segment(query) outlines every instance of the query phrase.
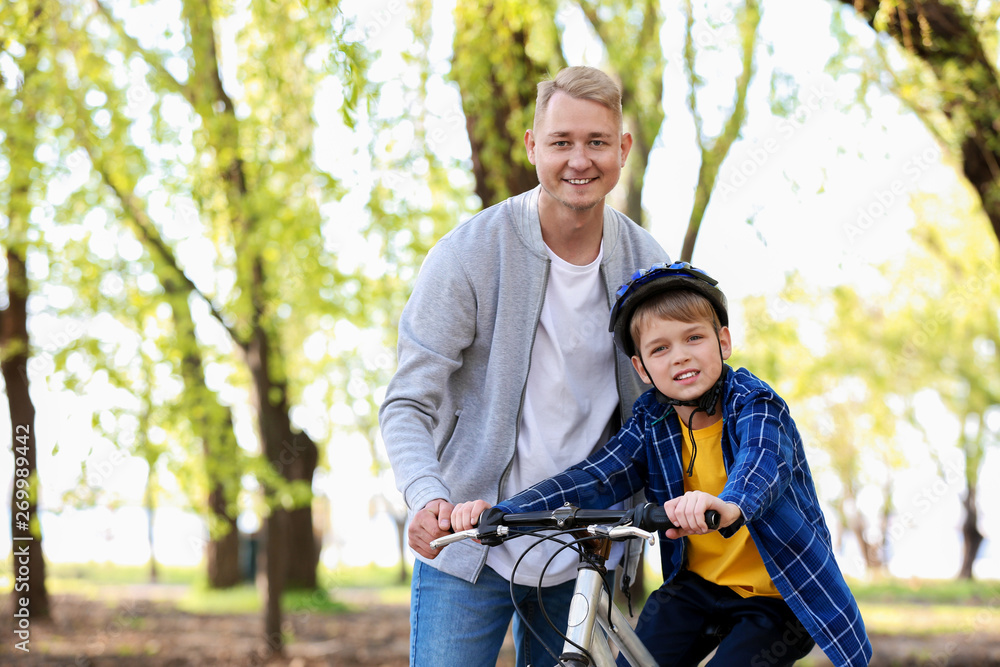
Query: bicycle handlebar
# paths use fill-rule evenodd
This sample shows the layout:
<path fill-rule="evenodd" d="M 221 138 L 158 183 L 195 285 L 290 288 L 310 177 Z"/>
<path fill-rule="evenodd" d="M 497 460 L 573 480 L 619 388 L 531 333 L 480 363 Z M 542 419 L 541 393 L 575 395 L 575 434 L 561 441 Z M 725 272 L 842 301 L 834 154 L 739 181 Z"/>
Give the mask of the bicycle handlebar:
<path fill-rule="evenodd" d="M 487 545 L 492 546 L 518 534 L 510 532 L 509 528 L 553 528 L 565 530 L 590 526 L 611 524 L 628 525 L 648 533 L 658 530 L 668 530 L 676 527 L 668 518 L 663 507 L 652 503 L 646 503 L 630 510 L 604 510 L 582 509 L 567 505 L 554 510 L 507 514 L 491 508 L 483 512 L 476 528 L 447 535 L 432 541 L 429 546 L 436 549 L 464 539 L 478 539 Z M 720 515 L 716 510 L 708 510 L 704 516 L 709 529 L 714 530 L 719 527 Z M 605 535 L 615 540 L 644 535 L 612 533 Z"/>

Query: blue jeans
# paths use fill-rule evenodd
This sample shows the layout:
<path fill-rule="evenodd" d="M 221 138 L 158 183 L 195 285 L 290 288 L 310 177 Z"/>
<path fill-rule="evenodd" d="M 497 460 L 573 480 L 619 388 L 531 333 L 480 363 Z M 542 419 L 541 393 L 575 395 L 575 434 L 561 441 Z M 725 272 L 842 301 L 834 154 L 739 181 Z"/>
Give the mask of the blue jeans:
<path fill-rule="evenodd" d="M 508 625 L 513 617 L 513 633 L 518 667 L 546 667 L 556 663 L 543 646 L 547 646 L 557 657 L 562 650 L 563 639 L 545 620 L 539 608 L 535 587 L 514 585 L 514 595 L 528 624 L 543 637 L 541 644 L 515 612 L 510 590 L 510 583 L 488 567 L 484 567 L 475 585 L 440 571 L 417 560 L 414 565 L 411 589 L 410 667 L 495 667 Z M 542 601 L 546 613 L 561 632 L 565 633 L 569 607 L 576 581 L 569 582 L 543 589 Z"/>
<path fill-rule="evenodd" d="M 665 583 L 648 598 L 641 613 L 635 632 L 659 664 L 677 667 L 696 667 L 715 648 L 716 653 L 708 665 L 712 667 L 727 667 L 733 665 L 751 665 L 755 667 L 787 667 L 808 654 L 815 642 L 782 599 L 758 597 L 743 598 L 729 588 L 712 583 L 686 570 L 682 570 L 670 583 Z M 629 663 L 619 657 L 618 666 L 623 667 Z M 705 632 L 710 627 L 716 628 L 717 632 Z"/>

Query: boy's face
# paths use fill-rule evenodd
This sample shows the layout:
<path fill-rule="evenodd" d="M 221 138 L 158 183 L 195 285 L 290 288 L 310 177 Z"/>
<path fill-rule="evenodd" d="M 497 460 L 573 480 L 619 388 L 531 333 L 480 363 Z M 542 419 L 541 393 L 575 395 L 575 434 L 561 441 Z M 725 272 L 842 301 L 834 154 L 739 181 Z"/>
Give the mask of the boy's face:
<path fill-rule="evenodd" d="M 574 98 L 562 91 L 557 91 L 549 101 L 548 107 L 536 122 L 535 127 L 525 133 L 525 144 L 529 160 L 536 168 L 536 173 L 545 194 L 574 211 L 586 211 L 601 203 L 617 183 L 632 143 L 631 135 L 621 132 L 621 124 L 610 109 L 595 101 Z"/>
<path fill-rule="evenodd" d="M 731 354 L 731 336 L 727 327 L 722 327 L 717 338 L 711 322 L 699 321 L 692 323 L 652 317 L 640 327 L 637 349 L 642 356 L 632 356 L 632 363 L 642 380 L 648 384 L 654 384 L 667 397 L 678 400 L 696 400 L 708 391 L 721 376 L 723 363 Z"/>

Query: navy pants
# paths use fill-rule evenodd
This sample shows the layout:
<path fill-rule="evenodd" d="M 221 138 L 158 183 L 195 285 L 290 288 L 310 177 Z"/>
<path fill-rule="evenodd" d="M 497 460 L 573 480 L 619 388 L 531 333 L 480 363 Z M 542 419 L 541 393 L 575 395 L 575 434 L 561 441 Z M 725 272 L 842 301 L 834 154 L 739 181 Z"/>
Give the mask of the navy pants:
<path fill-rule="evenodd" d="M 666 583 L 653 593 L 644 605 L 635 631 L 660 665 L 696 667 L 713 649 L 718 649 L 709 664 L 713 667 L 729 667 L 741 665 L 753 667 L 788 666 L 808 654 L 814 646 L 814 641 L 783 600 L 776 598 L 753 597 L 743 598 L 727 587 L 717 585 L 683 569 L 670 583 Z M 618 661 L 619 667 L 627 667 L 627 661 L 621 656 Z"/>

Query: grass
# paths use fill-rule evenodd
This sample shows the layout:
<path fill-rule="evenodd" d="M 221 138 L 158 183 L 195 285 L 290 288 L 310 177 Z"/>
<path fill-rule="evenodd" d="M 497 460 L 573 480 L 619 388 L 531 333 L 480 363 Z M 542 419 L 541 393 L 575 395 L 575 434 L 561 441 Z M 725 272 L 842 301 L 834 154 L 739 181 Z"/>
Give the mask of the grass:
<path fill-rule="evenodd" d="M 89 563 L 46 563 L 47 584 L 51 583 L 56 585 L 60 582 L 83 581 L 99 585 L 115 585 L 144 584 L 149 582 L 149 566 L 127 566 L 110 563 Z M 191 585 L 204 578 L 202 570 L 197 568 L 160 566 L 157 568 L 158 584 L 186 584 Z"/>
<path fill-rule="evenodd" d="M 348 599 L 358 601 L 358 603 L 409 604 L 410 588 L 409 575 L 404 583 L 400 581 L 399 567 L 386 568 L 370 565 L 361 567 L 341 568 L 328 572 L 334 593 Z"/>
<path fill-rule="evenodd" d="M 201 585 L 191 587 L 186 595 L 178 601 L 177 607 L 183 611 L 198 614 L 225 615 L 230 614 L 258 614 L 263 602 L 254 586 L 249 584 L 244 584 L 230 589 L 222 590 L 213 590 Z M 282 597 L 282 606 L 284 611 L 290 613 L 302 613 L 335 614 L 350 611 L 350 606 L 332 597 L 323 589 L 313 591 L 286 591 Z"/>
<path fill-rule="evenodd" d="M 157 584 L 188 587 L 185 593 L 177 602 L 178 609 L 192 613 L 211 614 L 256 614 L 261 609 L 262 601 L 254 585 L 248 582 L 226 590 L 216 590 L 208 588 L 203 567 L 161 567 L 157 569 L 158 577 Z M 147 566 L 125 566 L 109 563 L 48 563 L 46 570 L 46 588 L 50 594 L 74 594 L 92 598 L 98 597 L 102 591 L 109 588 L 150 584 L 149 571 Z M 336 591 L 347 586 L 366 586 L 392 592 L 392 587 L 387 585 L 392 572 L 369 568 L 358 568 L 344 574 L 344 583 L 340 581 L 341 573 L 320 569 L 319 576 L 321 589 L 317 591 L 285 591 L 282 600 L 284 610 L 290 612 L 309 612 L 325 614 L 342 613 L 351 609 L 350 605 L 337 599 Z M 0 574 L 0 593 L 9 592 L 13 586 L 9 562 L 5 572 Z"/>
<path fill-rule="evenodd" d="M 867 602 L 858 602 L 867 628 L 871 634 L 928 636 L 946 634 L 973 634 L 1000 635 L 1000 608 L 993 606 L 910 603 L 894 604 Z"/>
<path fill-rule="evenodd" d="M 1000 581 L 899 579 L 888 578 L 869 582 L 849 581 L 851 589 L 858 601 L 889 603 L 983 605 L 1000 609 Z"/>
<path fill-rule="evenodd" d="M 872 634 L 929 636 L 934 635 L 979 633 L 1000 636 L 1000 580 L 951 580 L 882 578 L 870 581 L 849 580 L 849 585 L 858 602 L 867 630 Z M 651 588 L 658 580 L 658 574 L 649 569 L 647 573 L 647 587 Z M 641 603 L 633 602 L 635 608 L 641 608 Z"/>
<path fill-rule="evenodd" d="M 849 581 L 851 589 L 858 601 L 868 629 L 873 634 L 902 635 L 929 635 L 955 633 L 980 633 L 1000 635 L 1000 580 L 975 581 L 899 579 L 886 578 L 870 581 Z M 337 614 L 374 603 L 407 604 L 409 599 L 409 582 L 399 582 L 399 568 L 367 566 L 330 570 L 320 567 L 321 591 L 287 591 L 283 597 L 283 608 L 290 613 Z M 159 567 L 159 583 L 188 587 L 177 605 L 183 611 L 202 614 L 257 614 L 263 602 L 255 587 L 248 583 L 226 590 L 212 590 L 206 586 L 203 568 Z M 50 593 L 73 593 L 95 597 L 104 588 L 148 583 L 148 569 L 143 566 L 130 567 L 104 563 L 56 564 L 47 567 L 47 585 Z M 0 591 L 10 591 L 12 582 L 7 574 L 6 579 L 0 578 Z M 651 571 L 646 580 L 651 586 L 657 578 Z M 634 608 L 641 606 L 634 600 Z"/>
<path fill-rule="evenodd" d="M 869 582 L 850 582 L 852 591 L 858 600 L 867 629 L 873 634 L 928 636 L 946 634 L 979 634 L 1000 635 L 1000 581 L 928 580 L 911 579 L 907 580 L 885 578 Z"/>

